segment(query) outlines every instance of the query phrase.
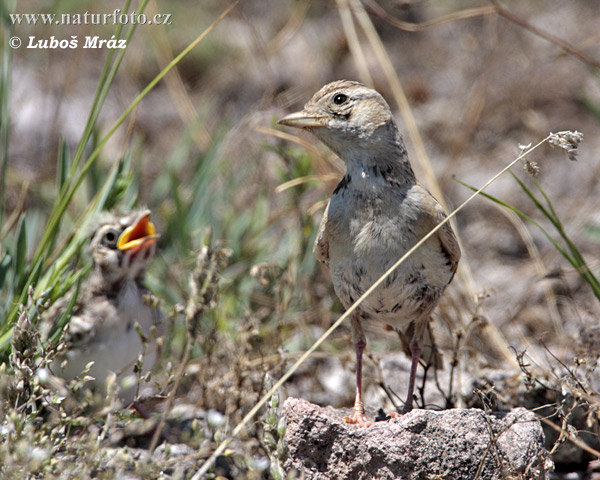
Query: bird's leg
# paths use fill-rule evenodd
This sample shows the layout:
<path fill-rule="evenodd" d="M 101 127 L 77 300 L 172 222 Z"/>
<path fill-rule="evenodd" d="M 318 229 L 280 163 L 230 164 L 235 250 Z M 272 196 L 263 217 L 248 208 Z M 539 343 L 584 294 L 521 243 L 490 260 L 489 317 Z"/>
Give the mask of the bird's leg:
<path fill-rule="evenodd" d="M 363 427 L 369 427 L 373 423 L 366 420 L 362 397 L 362 357 L 364 349 L 366 345 L 366 338 L 360 324 L 360 313 L 355 312 L 352 316 L 351 320 L 352 332 L 356 353 L 356 393 L 352 417 L 345 417 L 344 420 L 349 423 L 353 424 L 357 424 Z"/>
<path fill-rule="evenodd" d="M 416 377 L 416 373 L 421 351 L 421 347 L 419 342 L 417 339 L 413 339 L 410 346 L 412 357 L 407 397 L 402 413 L 407 413 L 412 410 L 413 397 Z"/>

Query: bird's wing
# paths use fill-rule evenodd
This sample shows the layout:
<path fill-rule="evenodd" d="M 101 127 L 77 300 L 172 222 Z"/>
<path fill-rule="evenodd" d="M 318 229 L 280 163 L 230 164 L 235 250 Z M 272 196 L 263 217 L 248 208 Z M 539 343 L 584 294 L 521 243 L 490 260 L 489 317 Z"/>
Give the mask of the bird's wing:
<path fill-rule="evenodd" d="M 460 248 L 456 237 L 449 222 L 447 222 L 436 232 L 443 252 L 447 257 L 450 268 L 453 273 L 456 271 L 461 254 Z M 436 225 L 445 220 L 447 216 L 442 206 L 436 202 L 434 213 L 434 220 Z"/>
<path fill-rule="evenodd" d="M 329 203 L 328 203 L 322 218 L 313 248 L 313 251 L 320 262 L 329 267 L 329 242 L 327 228 Z"/>
<path fill-rule="evenodd" d="M 93 343 L 115 329 L 119 322 L 119 315 L 113 302 L 105 295 L 96 295 L 93 290 L 89 282 L 82 286 L 82 292 L 72 312 L 72 314 L 64 330 L 63 340 L 67 343 L 68 348 L 80 348 Z"/>
<path fill-rule="evenodd" d="M 58 321 L 64 320 L 63 318 L 69 305 L 73 300 L 74 293 L 73 289 L 58 299 L 51 305 L 49 309 L 43 312 L 42 321 L 44 325 L 43 331 L 49 336 L 58 327 Z M 82 310 L 82 305 L 81 298 L 77 298 L 71 310 L 68 314 L 67 322 L 64 328 L 64 331 L 68 329 L 72 318 L 76 317 Z M 64 335 L 63 339 L 68 341 L 68 335 Z"/>
<path fill-rule="evenodd" d="M 413 188 L 415 193 L 419 195 L 419 200 L 423 209 L 423 225 L 426 233 L 434 228 L 448 217 L 444 209 L 428 190 L 420 184 L 416 184 Z M 447 222 L 437 230 L 435 236 L 439 241 L 442 252 L 446 258 L 445 262 L 453 275 L 456 271 L 461 254 L 457 239 L 449 222 Z"/>

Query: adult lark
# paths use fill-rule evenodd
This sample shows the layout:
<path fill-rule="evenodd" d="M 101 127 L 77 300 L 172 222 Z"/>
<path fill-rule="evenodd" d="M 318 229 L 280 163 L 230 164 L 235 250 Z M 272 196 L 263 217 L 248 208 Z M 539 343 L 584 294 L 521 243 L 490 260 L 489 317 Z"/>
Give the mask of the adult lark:
<path fill-rule="evenodd" d="M 279 123 L 308 130 L 324 143 L 346 163 L 346 174 L 334 191 L 324 214 L 314 247 L 317 258 L 329 268 L 336 293 L 346 308 L 350 307 L 370 286 L 433 228 L 446 217 L 444 210 L 431 194 L 417 182 L 408 158 L 407 152 L 388 105 L 379 93 L 357 82 L 343 80 L 330 83 L 317 92 L 301 111 L 282 118 Z M 460 249 L 450 225 L 446 223 L 408 258 L 369 296 L 363 301 L 350 318 L 357 359 L 356 397 L 353 416 L 347 420 L 368 427 L 361 396 L 362 354 L 366 344 L 363 323 L 373 321 L 380 321 L 399 331 L 410 349 L 412 360 L 407 398 L 403 412 L 412 410 L 416 370 L 422 351 L 425 356 L 435 355 L 428 333 L 429 317 L 455 274 L 460 256 Z"/>

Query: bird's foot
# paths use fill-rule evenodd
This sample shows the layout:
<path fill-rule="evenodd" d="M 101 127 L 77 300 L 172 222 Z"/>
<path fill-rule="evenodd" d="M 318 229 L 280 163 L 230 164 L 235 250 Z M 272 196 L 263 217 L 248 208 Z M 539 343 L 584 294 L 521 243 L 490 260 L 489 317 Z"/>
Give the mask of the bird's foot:
<path fill-rule="evenodd" d="M 412 405 L 409 409 L 405 406 L 402 410 L 403 411 L 399 412 L 393 411 L 385 413 L 382 408 L 381 411 L 381 417 L 382 417 L 386 420 L 399 418 L 403 416 L 413 410 Z"/>
<path fill-rule="evenodd" d="M 345 416 L 344 419 L 345 422 L 351 424 L 356 424 L 362 427 L 367 428 L 373 425 L 374 422 L 367 419 L 365 415 L 364 408 L 355 406 L 353 410 L 353 416 Z"/>
<path fill-rule="evenodd" d="M 413 405 L 411 400 L 410 402 L 406 402 L 402 410 L 401 414 L 396 414 L 399 416 L 406 414 L 413 410 Z"/>
<path fill-rule="evenodd" d="M 384 408 L 380 408 L 377 417 L 375 418 L 375 422 L 383 422 L 388 421 L 392 419 L 401 417 L 403 415 L 399 413 L 394 411 L 395 412 L 387 412 L 382 409 Z"/>
<path fill-rule="evenodd" d="M 385 422 L 396 418 L 400 418 L 405 413 L 399 413 L 395 411 L 390 412 L 386 412 L 383 408 L 378 409 L 378 414 L 375 419 L 375 422 Z"/>
<path fill-rule="evenodd" d="M 402 417 L 407 413 L 413 409 L 411 408 L 410 410 L 404 409 L 400 412 L 394 411 L 387 412 L 382 408 L 380 408 L 377 417 L 375 418 L 375 422 L 383 422 Z"/>

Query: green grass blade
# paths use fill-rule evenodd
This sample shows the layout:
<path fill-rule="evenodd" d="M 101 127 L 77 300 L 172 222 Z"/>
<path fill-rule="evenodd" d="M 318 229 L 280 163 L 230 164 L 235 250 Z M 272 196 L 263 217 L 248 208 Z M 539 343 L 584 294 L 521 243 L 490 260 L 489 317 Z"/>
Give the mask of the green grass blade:
<path fill-rule="evenodd" d="M 562 229 L 562 224 L 556 212 L 550 199 L 542 187 L 537 178 L 533 177 L 532 179 L 538 190 L 541 193 L 545 200 L 548 206 L 550 213 L 560 227 L 561 231 Z"/>
<path fill-rule="evenodd" d="M 18 292 L 23 287 L 26 275 L 25 268 L 26 270 L 27 246 L 27 238 L 26 215 L 21 215 L 17 229 L 17 242 L 15 248 L 15 283 L 14 285 Z"/>
<path fill-rule="evenodd" d="M 563 226 L 556 212 L 550 199 L 537 179 L 533 178 L 534 181 L 538 189 L 545 199 L 549 209 L 555 221 L 553 223 L 559 234 L 563 239 L 567 245 L 571 253 L 579 265 L 580 274 L 584 275 L 588 282 L 595 284 L 600 292 L 600 284 L 597 279 L 591 271 L 576 245 L 572 241 L 565 231 Z"/>
<path fill-rule="evenodd" d="M 68 148 L 65 139 L 61 138 L 58 149 L 56 182 L 57 186 L 57 202 L 60 197 L 60 193 L 66 184 L 68 179 L 70 159 Z M 53 250 L 56 240 L 56 236 L 54 236 L 51 241 L 48 250 Z M 60 221 L 57 230 L 60 230 Z"/>
<path fill-rule="evenodd" d="M 6 176 L 8 161 L 9 139 L 9 97 L 10 87 L 12 50 L 9 46 L 9 40 L 13 33 L 12 25 L 8 16 L 8 12 L 4 0 L 0 4 L 0 14 L 2 18 L 4 35 L 0 73 L 0 226 L 4 223 Z"/>
<path fill-rule="evenodd" d="M 2 289 L 8 272 L 12 263 L 12 258 L 8 252 L 5 252 L 4 256 L 0 262 L 0 290 Z"/>
<path fill-rule="evenodd" d="M 119 200 L 130 186 L 133 179 L 133 173 L 131 169 L 130 156 L 129 154 L 121 158 L 119 162 L 113 165 L 100 189 L 90 203 L 80 218 L 81 221 L 76 228 L 75 233 L 67 246 L 60 251 L 55 251 L 48 260 L 53 262 L 53 270 L 47 271 L 38 285 L 36 285 L 36 293 L 39 293 L 51 287 L 57 280 L 55 276 L 66 268 L 80 252 L 85 242 L 85 234 L 87 222 L 94 218 L 99 211 L 112 208 Z"/>
<path fill-rule="evenodd" d="M 587 263 L 577 247 L 572 241 L 566 232 L 560 219 L 554 208 L 551 200 L 537 179 L 533 178 L 534 183 L 545 200 L 549 210 L 539 208 L 539 204 L 536 205 L 552 223 L 559 234 L 567 246 L 575 263 L 573 264 L 578 272 L 590 285 L 598 299 L 600 299 L 600 283 L 597 278 L 589 268 Z M 513 175 L 525 191 L 524 185 Z"/>
<path fill-rule="evenodd" d="M 5 3 L 7 2 L 1 0 L 0 5 L 0 19 L 4 25 L 4 28 L 8 29 L 12 27 L 12 24 L 10 20 L 9 12 Z"/>
<path fill-rule="evenodd" d="M 69 154 L 65 139 L 61 138 L 59 145 L 58 155 L 57 162 L 57 184 L 58 194 L 62 190 L 67 180 L 68 176 L 70 159 L 69 158 Z"/>
<path fill-rule="evenodd" d="M 133 170 L 131 164 L 131 153 L 129 150 L 119 161 L 111 171 L 111 174 L 101 189 L 98 201 L 98 210 L 109 210 L 115 207 L 121 200 L 133 182 L 134 178 Z"/>
<path fill-rule="evenodd" d="M 513 172 L 509 172 L 513 178 L 519 185 L 521 188 L 531 200 L 534 204 L 538 210 L 540 210 L 543 214 L 556 228 L 560 228 L 560 222 L 557 222 L 557 219 L 548 211 L 531 191 Z"/>

